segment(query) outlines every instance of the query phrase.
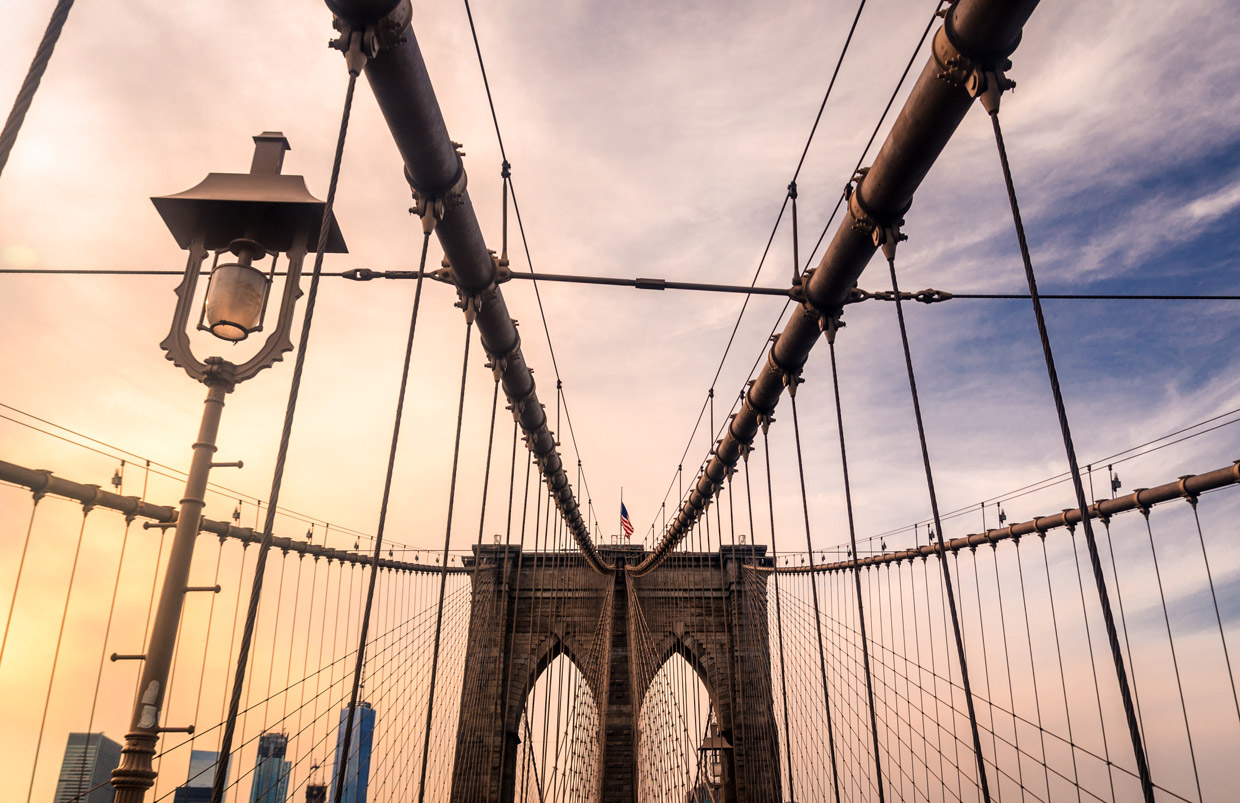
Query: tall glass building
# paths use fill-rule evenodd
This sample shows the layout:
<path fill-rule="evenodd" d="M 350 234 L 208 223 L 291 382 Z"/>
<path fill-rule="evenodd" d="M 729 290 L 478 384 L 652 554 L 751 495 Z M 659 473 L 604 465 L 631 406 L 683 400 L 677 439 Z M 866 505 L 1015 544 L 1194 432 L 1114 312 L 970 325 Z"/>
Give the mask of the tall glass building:
<path fill-rule="evenodd" d="M 79 803 L 112 803 L 115 792 L 110 782 L 111 772 L 119 766 L 121 755 L 121 745 L 107 738 L 101 733 L 86 733 L 74 732 L 69 734 L 53 803 L 68 803 L 73 800 Z"/>
<path fill-rule="evenodd" d="M 362 701 L 354 711 L 353 728 L 345 774 L 345 782 L 340 803 L 366 803 L 375 718 L 375 713 L 370 703 Z M 349 714 L 349 709 L 341 710 L 335 757 L 335 766 L 337 773 L 342 765 L 342 752 L 345 730 Z"/>
<path fill-rule="evenodd" d="M 288 739 L 286 733 L 263 733 L 259 739 L 256 763 L 251 782 L 250 803 L 286 803 L 291 763 L 285 759 Z"/>
<path fill-rule="evenodd" d="M 202 750 L 191 750 L 187 782 L 174 791 L 173 803 L 210 803 L 215 767 L 219 756 L 219 752 Z M 227 789 L 227 774 L 226 772 L 224 782 Z"/>

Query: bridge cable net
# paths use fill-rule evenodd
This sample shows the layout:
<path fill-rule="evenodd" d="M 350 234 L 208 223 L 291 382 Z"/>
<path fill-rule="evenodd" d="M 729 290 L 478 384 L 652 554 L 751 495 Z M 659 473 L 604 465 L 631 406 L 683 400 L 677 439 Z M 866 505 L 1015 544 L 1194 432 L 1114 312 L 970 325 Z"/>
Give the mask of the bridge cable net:
<path fill-rule="evenodd" d="M 354 538 L 338 534 L 336 547 L 323 543 L 276 537 L 271 546 L 272 577 L 257 619 L 254 658 L 246 675 L 225 799 L 274 799 L 275 793 L 304 796 L 306 785 L 328 786 L 341 753 L 346 710 L 356 710 L 359 729 L 352 756 L 364 756 L 362 781 L 355 760 L 345 789 L 369 784 L 371 799 L 406 798 L 417 778 L 405 770 L 421 760 L 422 713 L 427 710 L 431 662 L 426 650 L 437 619 L 436 593 L 441 577 L 446 580 L 441 661 L 456 668 L 463 664 L 472 593 L 466 568 L 380 560 L 363 666 L 364 700 L 349 708 L 371 556 L 346 547 Z M 32 555 L 24 574 L 57 568 L 65 574 L 63 637 L 95 646 L 95 657 L 43 654 L 50 645 L 32 636 L 41 614 L 32 607 L 34 589 L 25 575 L 15 578 L 10 632 L 0 671 L 20 670 L 23 664 L 51 659 L 47 680 L 48 725 L 62 726 L 65 705 L 72 707 L 68 730 L 121 732 L 133 691 L 147 617 L 133 615 L 134 589 L 157 584 L 166 528 L 136 526 L 136 521 L 159 525 L 173 521 L 175 510 L 6 463 L 0 465 L 7 505 L 18 504 L 14 486 L 32 491 L 29 522 L 36 541 L 47 543 L 46 554 Z M 236 657 L 245 604 L 242 592 L 254 571 L 260 540 L 252 529 L 205 520 L 193 571 L 194 594 L 186 606 L 164 707 L 169 729 L 155 758 L 157 776 L 148 800 L 171 800 L 179 787 L 210 788 L 215 767 L 189 761 L 192 751 L 219 752 L 229 699 L 224 681 Z M 448 789 L 461 683 L 442 682 L 433 728 L 427 786 Z M 89 573 L 72 572 L 60 541 L 67 537 L 92 555 L 92 574 L 108 573 L 107 591 L 123 590 L 99 628 L 93 606 L 77 597 L 95 586 Z M 80 800 L 107 783 L 93 785 L 87 773 L 67 799 Z M 193 733 L 175 733 L 192 722 Z"/>
<path fill-rule="evenodd" d="M 828 551 L 770 554 L 736 533 L 737 525 L 760 523 L 772 513 L 733 477 L 716 507 L 662 571 L 624 579 L 636 689 L 646 686 L 638 740 L 639 782 L 657 799 L 676 799 L 687 788 L 710 794 L 710 758 L 700 747 L 719 731 L 733 750 L 735 783 L 754 786 L 776 768 L 787 799 L 834 799 L 829 754 L 834 741 L 842 799 L 876 799 L 873 720 L 888 799 L 980 799 L 965 700 L 940 576 L 945 560 L 959 584 L 958 603 L 987 771 L 997 798 L 1127 800 L 1141 789 L 1134 762 L 1125 756 L 1122 705 L 1107 679 L 1099 608 L 1088 594 L 1077 510 L 1044 516 L 943 541 L 923 530 L 892 536 L 881 551 L 833 561 Z M 1091 504 L 1108 572 L 1157 794 L 1179 800 L 1217 800 L 1240 723 L 1230 652 L 1236 634 L 1218 605 L 1219 581 L 1236 572 L 1235 551 L 1224 547 L 1237 497 L 1219 495 L 1240 482 L 1240 468 L 1233 465 Z M 274 539 L 271 594 L 264 597 L 227 790 L 238 797 L 285 774 L 291 791 L 329 781 L 349 700 L 370 555 L 289 539 Z M 429 688 L 429 656 L 440 577 L 448 577 L 441 661 L 445 675 L 435 709 L 427 785 L 430 798 L 478 775 L 461 771 L 497 745 L 461 742 L 457 727 L 501 701 L 475 669 L 494 663 L 464 660 L 485 640 L 485 622 L 500 621 L 505 560 L 512 569 L 515 551 L 487 544 L 473 568 L 382 563 L 364 674 L 365 703 L 372 712 L 369 789 L 415 788 Z M 528 799 L 575 799 L 598 780 L 598 700 L 614 604 L 537 491 L 515 528 L 533 512 L 538 528 L 523 585 L 536 609 L 510 642 L 512 656 L 547 681 L 524 700 L 517 757 Z M 169 735 L 157 759 L 160 774 L 152 799 L 165 800 L 188 778 L 189 751 L 217 748 L 226 697 L 223 676 L 234 656 L 245 588 L 257 540 L 252 530 L 205 520 L 204 536 L 192 582 L 224 587 L 188 605 L 168 695 L 170 727 L 196 721 L 195 734 Z M 168 520 L 171 509 L 4 463 L 7 500 L 26 488 L 33 539 L 65 546 L 36 556 L 44 564 L 56 557 L 66 579 L 79 533 L 99 565 L 119 567 L 108 589 L 151 582 L 163 528 L 139 529 L 131 522 Z M 124 718 L 110 700 L 133 693 L 133 663 L 104 659 L 119 645 L 141 643 L 142 616 L 108 617 L 108 645 L 74 593 L 86 582 L 81 571 L 66 588 L 67 638 L 98 643 L 101 685 L 91 688 L 96 666 L 67 665 L 50 682 L 53 710 L 70 698 L 89 728 Z M 29 584 L 19 601 L 0 672 L 31 659 Z M 563 634 L 582 581 L 590 580 L 600 603 L 587 643 Z M 1183 588 L 1198 588 L 1209 619 L 1184 619 Z M 822 705 L 817 631 L 826 646 L 830 705 Z M 687 566 L 720 566 L 721 553 L 732 566 L 685 584 Z M 281 745 L 289 767 L 268 768 L 258 753 Z M 868 637 L 863 641 L 854 586 L 860 570 Z M 731 645 L 728 664 L 709 649 L 712 641 Z M 1160 577 L 1165 591 L 1154 599 L 1134 589 L 1157 589 Z M 815 617 L 811 597 L 816 583 L 822 609 Z"/>
<path fill-rule="evenodd" d="M 876 708 L 890 798 L 979 799 L 964 690 L 949 633 L 949 612 L 939 573 L 948 566 L 961 585 L 958 606 L 971 667 L 983 756 L 994 794 L 1035 799 L 1128 800 L 1140 796 L 1142 779 L 1128 749 L 1124 708 L 1112 684 L 1100 607 L 1087 591 L 1091 575 L 1075 509 L 948 541 L 943 550 L 929 531 L 880 553 L 810 565 L 805 554 L 781 556 L 774 567 L 746 569 L 749 577 L 781 579 L 783 627 L 813 632 L 812 583 L 825 587 L 833 685 L 850 673 L 855 685 L 840 690 L 864 745 L 868 704 L 864 692 L 862 636 L 852 586 L 854 572 L 862 572 Z M 1236 465 L 1093 504 L 1154 785 L 1160 799 L 1223 800 L 1228 756 L 1240 735 L 1240 710 L 1230 649 L 1235 644 L 1217 595 L 1218 539 L 1203 527 L 1204 499 L 1240 482 Z M 811 645 L 787 660 L 790 676 L 812 675 L 817 661 Z M 1222 523 L 1236 509 L 1234 494 L 1215 504 L 1204 520 Z M 1205 609 L 1191 618 L 1184 617 L 1182 588 L 1194 588 Z M 1158 581 L 1175 575 L 1181 611 Z M 1134 610 L 1133 588 L 1159 590 L 1153 601 L 1142 593 Z M 1204 730 L 1225 742 L 1203 749 Z M 794 717 L 793 742 L 802 727 Z"/>

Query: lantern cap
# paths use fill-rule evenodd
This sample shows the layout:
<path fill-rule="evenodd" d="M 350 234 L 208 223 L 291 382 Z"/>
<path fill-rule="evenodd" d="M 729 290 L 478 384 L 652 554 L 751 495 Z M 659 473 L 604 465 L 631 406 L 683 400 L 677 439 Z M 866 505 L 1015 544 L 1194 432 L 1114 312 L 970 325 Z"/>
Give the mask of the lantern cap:
<path fill-rule="evenodd" d="M 153 203 L 181 248 L 187 249 L 201 229 L 207 250 L 223 249 L 238 238 L 253 239 L 272 251 L 286 252 L 303 243 L 308 251 L 316 251 L 320 226 L 326 205 L 309 193 L 302 175 L 280 175 L 284 151 L 289 149 L 287 140 L 278 132 L 265 132 L 255 137 L 255 150 L 250 174 L 211 173 L 196 186 L 181 193 L 151 198 Z M 347 248 L 333 214 L 330 222 L 325 252 L 346 254 Z"/>

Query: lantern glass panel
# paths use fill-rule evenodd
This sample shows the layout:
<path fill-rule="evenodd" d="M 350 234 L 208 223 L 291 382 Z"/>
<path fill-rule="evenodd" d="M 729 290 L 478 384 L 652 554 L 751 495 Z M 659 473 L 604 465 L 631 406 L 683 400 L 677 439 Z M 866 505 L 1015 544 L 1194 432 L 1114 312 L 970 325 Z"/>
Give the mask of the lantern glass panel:
<path fill-rule="evenodd" d="M 217 266 L 212 272 L 205 305 L 205 316 L 208 330 L 218 338 L 235 342 L 244 340 L 248 335 L 261 327 L 262 315 L 270 283 L 268 277 L 252 266 L 232 263 Z"/>

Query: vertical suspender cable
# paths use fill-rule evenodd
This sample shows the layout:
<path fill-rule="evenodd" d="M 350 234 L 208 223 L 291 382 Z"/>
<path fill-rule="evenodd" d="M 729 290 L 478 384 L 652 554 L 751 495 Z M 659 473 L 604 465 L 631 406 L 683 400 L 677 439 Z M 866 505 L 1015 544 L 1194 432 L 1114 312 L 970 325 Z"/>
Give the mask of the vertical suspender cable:
<path fill-rule="evenodd" d="M 272 543 L 274 523 L 311 328 L 327 241 L 331 228 L 334 204 L 357 78 L 361 69 L 361 33 L 354 35 L 346 60 L 349 66 L 349 78 L 339 126 L 328 192 L 325 202 L 310 285 L 283 424 L 262 537 L 257 557 L 231 694 L 212 788 L 211 803 L 223 803 L 224 789 L 252 639 L 263 582 L 267 555 Z"/>
<path fill-rule="evenodd" d="M 341 759 L 337 767 L 333 803 L 341 803 L 358 699 L 368 633 L 382 546 L 409 374 L 429 242 L 434 223 L 434 216 L 428 213 L 423 215 L 423 237 L 418 277 L 416 281 L 413 304 L 396 407 L 384 484 L 371 564 L 367 595 L 358 640 L 358 645 L 349 704 L 340 751 Z"/>
<path fill-rule="evenodd" d="M 882 248 L 888 262 L 910 390 L 927 484 L 927 488 L 939 552 L 941 572 L 950 612 L 957 654 L 966 701 L 974 750 L 979 774 L 978 778 L 983 801 L 989 803 L 990 795 L 987 775 L 960 623 L 953 582 L 947 561 L 941 521 L 921 411 L 905 321 L 903 313 L 894 261 L 896 235 L 890 232 Z"/>
<path fill-rule="evenodd" d="M 1112 610 L 1088 507 L 1048 333 L 1004 142 L 998 114 L 999 81 L 992 73 L 988 81 L 994 85 L 983 93 L 982 100 L 990 116 L 1027 282 L 1069 468 L 1101 607 L 1145 802 L 1154 803 L 1154 789 Z"/>
<path fill-rule="evenodd" d="M 872 671 L 870 660 L 860 574 L 857 555 L 857 547 L 842 414 L 834 340 L 835 328 L 834 323 L 828 327 L 828 342 L 842 469 L 843 483 L 851 549 L 854 556 L 853 564 L 860 640 L 862 648 L 863 665 L 873 742 L 876 786 L 880 803 L 885 799 L 879 739 L 873 691 Z"/>
<path fill-rule="evenodd" d="M 789 396 L 793 420 L 798 470 L 806 532 L 807 552 L 810 568 L 811 587 L 822 684 L 828 729 L 833 783 L 836 803 L 841 800 L 833 727 L 830 712 L 830 703 L 826 672 L 825 650 L 823 640 L 818 590 L 814 581 L 812 544 L 810 534 L 809 516 L 796 399 L 796 385 L 801 381 L 799 377 L 791 374 L 787 376 Z"/>
<path fill-rule="evenodd" d="M 43 492 L 35 492 L 30 516 L 19 561 L 9 608 L 6 618 L 6 623 L 3 636 L 0 640 L 0 662 L 2 662 L 10 629 L 18 592 L 20 587 L 24 566 L 35 518 L 38 511 L 38 505 L 43 496 Z"/>
<path fill-rule="evenodd" d="M 782 605 L 780 596 L 779 571 L 772 571 L 775 589 L 777 636 L 780 660 L 780 679 L 784 726 L 785 758 L 788 766 L 789 784 L 788 795 L 790 800 L 795 800 L 795 780 L 791 752 L 792 733 L 790 727 L 786 675 L 786 663 L 783 628 Z M 770 419 L 766 416 L 761 425 L 768 497 L 768 509 L 770 518 L 772 566 L 777 568 L 779 555 L 776 544 L 773 495 L 770 465 L 770 452 L 768 435 Z"/>
<path fill-rule="evenodd" d="M 440 584 L 431 670 L 418 794 L 418 803 L 423 803 L 425 796 L 425 784 L 439 660 L 445 591 L 448 572 L 442 571 L 440 577 Z M 472 332 L 473 320 L 469 317 L 467 324 L 462 369 L 462 374 L 449 494 L 445 538 L 443 550 L 443 565 L 447 569 L 455 496 L 466 385 L 470 339 Z"/>

